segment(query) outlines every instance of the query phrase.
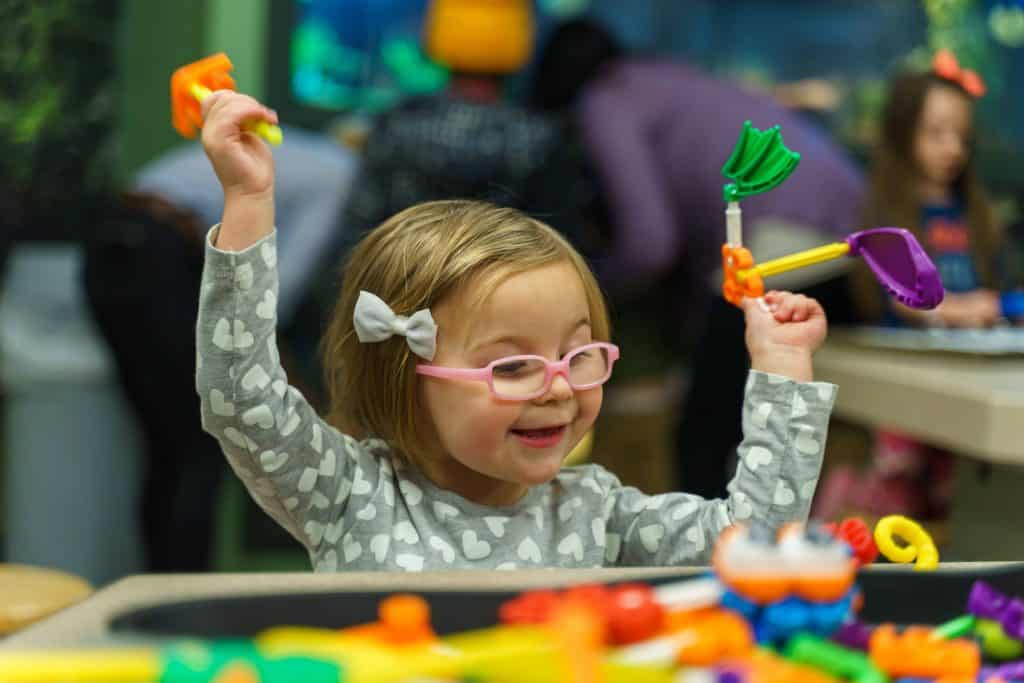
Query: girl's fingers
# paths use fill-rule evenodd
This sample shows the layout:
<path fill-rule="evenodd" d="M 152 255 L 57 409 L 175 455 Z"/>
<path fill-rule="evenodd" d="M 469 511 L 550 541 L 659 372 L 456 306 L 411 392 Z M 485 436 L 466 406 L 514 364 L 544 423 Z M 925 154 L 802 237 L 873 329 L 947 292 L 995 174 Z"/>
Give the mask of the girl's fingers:
<path fill-rule="evenodd" d="M 204 120 L 207 125 L 214 125 L 219 127 L 240 128 L 245 122 L 255 120 L 264 120 L 275 125 L 278 120 L 276 112 L 249 96 L 228 91 L 216 91 L 203 100 Z"/>
<path fill-rule="evenodd" d="M 793 295 L 786 295 L 778 302 L 775 314 L 776 321 L 785 322 L 791 320 L 797 304 L 797 298 Z"/>
<path fill-rule="evenodd" d="M 209 118 L 210 111 L 214 109 L 215 105 L 222 102 L 234 93 L 230 90 L 218 90 L 212 92 L 200 102 L 201 113 L 204 121 Z"/>
<path fill-rule="evenodd" d="M 818 304 L 812 299 L 804 295 L 787 292 L 772 291 L 767 293 L 762 297 L 768 312 L 772 314 L 775 320 L 780 323 L 791 322 L 803 322 L 809 320 L 817 314 Z"/>

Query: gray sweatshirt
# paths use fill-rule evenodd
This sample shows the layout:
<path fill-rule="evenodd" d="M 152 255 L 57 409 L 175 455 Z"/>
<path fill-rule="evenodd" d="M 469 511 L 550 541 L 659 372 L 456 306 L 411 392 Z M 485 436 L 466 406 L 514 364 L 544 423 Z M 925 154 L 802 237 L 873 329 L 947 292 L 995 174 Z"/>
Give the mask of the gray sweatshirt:
<path fill-rule="evenodd" d="M 736 521 L 757 520 L 773 527 L 806 519 L 819 474 L 836 386 L 820 382 L 804 383 L 752 370 L 746 385 L 739 464 L 726 500 L 707 500 L 681 492 L 650 496 L 620 483 L 616 476 L 595 464 L 564 468 L 553 481 L 532 488 L 517 504 L 500 507 L 482 506 L 435 486 L 380 439 L 357 440 L 326 424 L 289 382 L 279 360 L 275 338 L 278 282 L 275 233 L 241 252 L 226 252 L 211 246 L 216 228 L 208 236 L 197 327 L 197 383 L 204 429 L 218 440 L 229 462 L 256 502 L 304 546 L 316 571 L 362 570 L 503 569 L 546 567 L 664 566 L 706 563 L 719 532 Z"/>

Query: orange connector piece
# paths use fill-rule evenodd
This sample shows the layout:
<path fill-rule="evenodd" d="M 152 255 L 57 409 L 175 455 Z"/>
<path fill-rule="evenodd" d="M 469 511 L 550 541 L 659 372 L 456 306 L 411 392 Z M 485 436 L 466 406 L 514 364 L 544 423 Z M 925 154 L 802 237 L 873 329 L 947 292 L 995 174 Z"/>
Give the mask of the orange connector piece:
<path fill-rule="evenodd" d="M 194 138 L 202 124 L 202 115 L 199 101 L 193 92 L 193 87 L 197 85 L 211 91 L 227 89 L 234 90 L 236 86 L 234 79 L 229 75 L 234 66 L 225 53 L 218 53 L 176 69 L 170 81 L 170 90 L 173 127 L 185 138 Z"/>
<path fill-rule="evenodd" d="M 671 633 L 692 633 L 693 637 L 678 649 L 676 659 L 677 663 L 684 666 L 707 667 L 724 660 L 744 658 L 750 654 L 754 647 L 754 637 L 748 622 L 739 615 L 731 611 L 720 609 L 710 609 L 697 611 L 668 612 L 666 630 Z"/>
<path fill-rule="evenodd" d="M 430 609 L 428 603 L 422 598 L 415 595 L 399 594 L 383 599 L 378 607 L 379 621 L 341 630 L 340 634 L 351 637 L 368 639 L 384 645 L 400 646 L 425 644 L 436 641 L 437 637 L 430 623 Z"/>
<path fill-rule="evenodd" d="M 871 659 L 882 671 L 892 677 L 957 678 L 976 679 L 981 665 L 980 650 L 975 643 L 961 639 L 944 640 L 934 637 L 930 628 L 922 627 L 909 627 L 899 635 L 893 625 L 885 625 L 874 629 L 869 642 L 869 651 Z"/>
<path fill-rule="evenodd" d="M 722 249 L 723 271 L 723 295 L 726 300 L 735 305 L 739 306 L 744 297 L 759 297 L 764 295 L 764 285 L 760 274 L 753 270 L 754 262 L 751 252 L 746 248 L 723 244 Z M 739 276 L 739 271 L 747 271 L 741 283 Z"/>

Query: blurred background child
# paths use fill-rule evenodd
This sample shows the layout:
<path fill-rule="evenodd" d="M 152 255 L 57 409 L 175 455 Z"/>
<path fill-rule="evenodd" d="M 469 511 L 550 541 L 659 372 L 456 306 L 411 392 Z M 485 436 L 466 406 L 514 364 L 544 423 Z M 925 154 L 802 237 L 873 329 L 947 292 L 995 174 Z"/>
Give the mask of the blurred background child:
<path fill-rule="evenodd" d="M 916 311 L 886 297 L 865 266 L 859 268 L 854 279 L 855 297 L 866 318 L 886 325 L 967 328 L 992 326 L 1000 319 L 998 254 L 1002 244 L 991 205 L 974 169 L 975 100 L 984 94 L 984 84 L 977 74 L 960 68 L 951 53 L 939 52 L 930 71 L 899 74 L 891 82 L 882 116 L 880 140 L 871 163 L 870 189 L 865 212 L 865 226 L 902 226 L 912 231 L 934 260 L 946 290 L 945 300 L 934 311 Z M 815 513 L 831 519 L 849 506 L 874 516 L 899 513 L 936 521 L 948 519 L 952 493 L 953 455 L 946 450 L 918 442 L 888 428 L 875 433 L 873 462 L 861 477 L 848 468 L 838 468 L 826 479 Z"/>

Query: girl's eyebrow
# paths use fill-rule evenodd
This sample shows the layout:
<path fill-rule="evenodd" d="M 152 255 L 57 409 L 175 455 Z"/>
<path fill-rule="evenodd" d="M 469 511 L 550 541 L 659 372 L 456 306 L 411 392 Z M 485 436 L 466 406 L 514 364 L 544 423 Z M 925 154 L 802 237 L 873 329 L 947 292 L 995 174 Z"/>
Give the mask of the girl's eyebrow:
<path fill-rule="evenodd" d="M 488 338 L 481 342 L 473 344 L 468 351 L 473 352 L 486 347 L 505 343 L 515 345 L 524 346 L 528 346 L 531 340 L 530 337 L 523 335 L 504 335 Z M 591 324 L 589 316 L 584 316 L 573 325 L 569 334 L 573 334 L 583 327 L 589 327 Z"/>

